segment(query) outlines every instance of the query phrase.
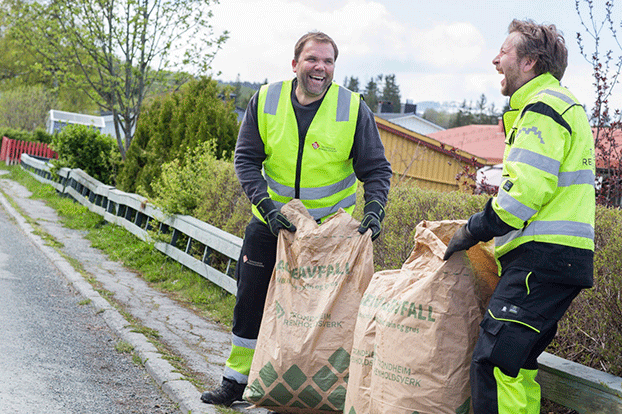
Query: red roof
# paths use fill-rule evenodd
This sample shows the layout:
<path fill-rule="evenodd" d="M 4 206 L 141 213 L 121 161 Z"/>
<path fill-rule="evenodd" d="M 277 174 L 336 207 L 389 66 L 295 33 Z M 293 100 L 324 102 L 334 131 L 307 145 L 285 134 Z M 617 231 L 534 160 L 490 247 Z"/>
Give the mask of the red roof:
<path fill-rule="evenodd" d="M 429 134 L 428 136 L 439 141 L 475 155 L 482 158 L 486 159 L 490 165 L 498 164 L 502 162 L 505 145 L 505 138 L 501 120 L 498 125 L 471 125 L 453 128 Z M 596 161 L 597 167 L 601 168 L 606 167 L 605 156 L 601 155 L 611 147 L 605 137 L 607 131 L 601 131 L 601 141 L 604 148 L 596 148 Z M 622 148 L 622 132 L 616 129 L 613 134 L 613 139 L 617 144 L 611 156 L 613 162 L 612 167 L 617 164 L 620 152 Z M 594 137 L 596 138 L 597 129 L 593 128 Z"/>
<path fill-rule="evenodd" d="M 602 129 L 598 137 L 601 144 L 596 146 L 596 168 L 611 168 L 618 169 L 621 157 L 620 155 L 622 147 L 622 131 L 616 129 L 612 132 L 606 129 Z M 595 140 L 597 137 L 598 129 L 593 127 L 592 130 Z"/>
<path fill-rule="evenodd" d="M 498 125 L 471 125 L 453 128 L 428 134 L 428 136 L 439 141 L 480 157 L 486 159 L 489 165 L 498 164 L 502 162 L 505 145 L 505 137 L 501 120 Z"/>

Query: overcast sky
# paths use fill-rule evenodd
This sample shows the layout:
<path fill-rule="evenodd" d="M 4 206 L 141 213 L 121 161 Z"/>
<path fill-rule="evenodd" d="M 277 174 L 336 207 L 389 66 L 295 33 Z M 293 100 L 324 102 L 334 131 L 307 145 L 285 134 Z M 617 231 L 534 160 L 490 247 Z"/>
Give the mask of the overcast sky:
<path fill-rule="evenodd" d="M 299 37 L 310 30 L 324 31 L 336 41 L 340 51 L 333 80 L 342 84 L 345 77 L 358 77 L 362 89 L 371 78 L 381 74 L 395 74 L 404 101 L 477 101 L 482 93 L 499 107 L 506 101 L 499 93 L 501 75 L 497 74 L 491 62 L 507 35 L 508 24 L 514 18 L 530 18 L 539 23 L 553 23 L 563 32 L 569 52 L 569 64 L 563 83 L 589 108 L 593 106 L 594 96 L 591 67 L 581 55 L 576 40 L 576 33 L 582 29 L 574 0 L 467 0 L 461 1 L 439 0 L 220 0 L 220 4 L 212 6 L 215 31 L 229 30 L 231 36 L 213 62 L 213 69 L 222 73 L 215 78 L 234 81 L 239 73 L 240 80 L 256 82 L 283 80 L 294 76 L 291 66 L 294 44 Z M 595 0 L 601 17 L 604 13 L 604 0 Z M 622 20 L 622 3 L 615 10 L 618 23 Z M 622 99 L 616 97 L 613 103 L 622 108 Z M 615 46 L 614 53 L 621 54 L 619 47 Z"/>

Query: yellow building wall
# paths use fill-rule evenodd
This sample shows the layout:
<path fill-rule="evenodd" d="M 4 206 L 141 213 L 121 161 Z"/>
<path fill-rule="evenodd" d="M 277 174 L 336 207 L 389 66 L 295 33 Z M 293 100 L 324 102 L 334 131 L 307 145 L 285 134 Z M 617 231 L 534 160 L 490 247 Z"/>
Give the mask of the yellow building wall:
<path fill-rule="evenodd" d="M 390 162 L 394 173 L 393 185 L 404 183 L 413 183 L 422 188 L 446 192 L 458 190 L 460 187 L 456 177 L 473 156 L 461 151 L 456 151 L 456 156 L 447 153 L 452 147 L 448 146 L 443 148 L 441 143 L 428 137 L 403 128 L 380 118 L 376 117 L 381 139 L 385 148 L 385 154 Z M 476 158 L 477 161 L 483 161 Z"/>

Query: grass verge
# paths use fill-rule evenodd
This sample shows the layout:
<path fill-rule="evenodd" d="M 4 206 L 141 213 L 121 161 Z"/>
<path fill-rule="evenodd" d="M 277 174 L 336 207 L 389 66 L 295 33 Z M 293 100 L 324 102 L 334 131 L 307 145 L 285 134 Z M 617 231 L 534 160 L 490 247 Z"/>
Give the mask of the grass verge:
<path fill-rule="evenodd" d="M 187 269 L 155 249 L 153 245 L 145 242 L 123 229 L 107 222 L 100 216 L 69 198 L 60 196 L 52 187 L 39 182 L 28 173 L 17 166 L 6 168 L 10 173 L 2 177 L 11 179 L 26 187 L 32 193 L 31 198 L 42 200 L 49 206 L 56 210 L 64 226 L 81 231 L 86 239 L 90 240 L 93 246 L 104 252 L 111 260 L 115 260 L 142 277 L 153 287 L 200 315 L 229 326 L 232 316 L 235 297 L 216 285 Z M 176 371 L 200 389 L 204 387 L 180 357 L 174 354 L 168 346 L 160 341 L 159 333 L 144 326 L 124 309 L 123 304 L 117 302 L 111 292 L 104 290 L 96 280 L 88 274 L 78 262 L 61 251 L 62 245 L 48 234 L 42 231 L 35 220 L 25 217 L 36 233 L 44 239 L 46 243 L 57 250 L 94 288 L 104 298 L 121 313 L 130 324 L 134 332 L 142 333 L 174 367 Z M 131 354 L 135 364 L 144 366 L 144 362 L 133 350 L 126 347 L 123 340 L 116 345 L 118 352 Z M 19 207 L 8 197 L 9 201 L 19 212 Z M 87 305 L 88 301 L 82 301 L 78 305 Z"/>
<path fill-rule="evenodd" d="M 138 274 L 153 287 L 200 314 L 226 326 L 230 326 L 235 302 L 235 297 L 223 289 L 169 258 L 154 248 L 153 244 L 146 243 L 124 229 L 107 222 L 99 215 L 90 211 L 85 207 L 69 198 L 60 196 L 51 186 L 42 184 L 18 166 L 5 167 L 9 172 L 7 177 L 25 186 L 32 194 L 31 198 L 42 200 L 48 205 L 56 210 L 64 226 L 84 232 L 84 236 L 90 241 L 94 247 L 106 253 L 110 259 L 118 262 Z"/>

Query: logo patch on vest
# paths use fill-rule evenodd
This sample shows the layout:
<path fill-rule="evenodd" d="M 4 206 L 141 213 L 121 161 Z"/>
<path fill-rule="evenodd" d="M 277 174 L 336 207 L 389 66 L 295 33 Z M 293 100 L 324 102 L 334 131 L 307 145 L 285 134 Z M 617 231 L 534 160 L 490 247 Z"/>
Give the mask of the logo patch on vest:
<path fill-rule="evenodd" d="M 322 146 L 316 141 L 311 144 L 314 149 L 317 150 L 329 152 L 337 152 L 336 148 L 330 147 L 323 145 Z"/>
<path fill-rule="evenodd" d="M 513 183 L 509 180 L 507 180 L 503 186 L 503 189 L 507 192 L 509 192 L 513 185 Z"/>

